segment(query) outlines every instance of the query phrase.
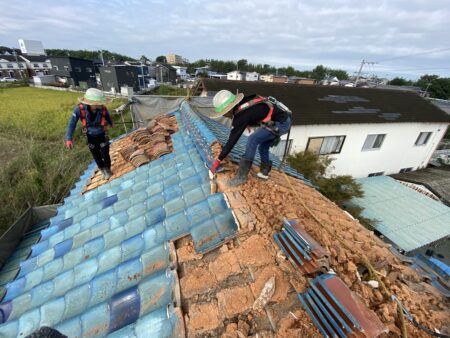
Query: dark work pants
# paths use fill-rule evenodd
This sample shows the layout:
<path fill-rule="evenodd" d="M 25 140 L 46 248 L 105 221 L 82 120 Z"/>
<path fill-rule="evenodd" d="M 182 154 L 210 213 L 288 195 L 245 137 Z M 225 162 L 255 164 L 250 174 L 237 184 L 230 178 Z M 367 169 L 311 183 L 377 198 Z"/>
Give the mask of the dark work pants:
<path fill-rule="evenodd" d="M 103 135 L 99 135 L 93 136 L 91 135 L 87 135 L 87 139 L 89 148 L 98 167 L 101 168 L 109 168 L 110 170 L 111 165 L 111 161 L 109 153 L 109 141 L 104 133 Z"/>

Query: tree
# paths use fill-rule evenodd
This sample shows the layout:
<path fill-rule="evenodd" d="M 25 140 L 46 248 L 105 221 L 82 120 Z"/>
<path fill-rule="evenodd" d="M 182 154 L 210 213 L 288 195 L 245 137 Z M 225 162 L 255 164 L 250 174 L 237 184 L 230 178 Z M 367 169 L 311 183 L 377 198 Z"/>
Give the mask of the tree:
<path fill-rule="evenodd" d="M 143 54 L 140 58 L 140 61 L 144 64 L 148 64 L 146 63 L 150 62 L 150 59 L 149 59 L 144 55 Z"/>
<path fill-rule="evenodd" d="M 167 63 L 167 61 L 166 57 L 162 55 L 163 56 L 159 56 L 156 58 L 156 62 L 163 63 Z"/>
<path fill-rule="evenodd" d="M 237 61 L 237 66 L 238 70 L 242 71 L 246 71 L 248 70 L 247 65 L 248 65 L 248 61 L 246 59 L 242 59 Z"/>
<path fill-rule="evenodd" d="M 447 100 L 450 96 L 450 78 L 441 78 L 437 75 L 429 75 L 427 74 L 422 76 L 415 84 L 417 86 L 428 93 L 432 98 L 437 98 Z"/>
<path fill-rule="evenodd" d="M 325 78 L 327 74 L 327 68 L 322 65 L 317 65 L 312 71 L 312 75 L 311 73 L 312 78 L 316 79 L 317 80 L 321 80 L 325 79 Z"/>
<path fill-rule="evenodd" d="M 377 221 L 365 218 L 360 214 L 364 209 L 353 205 L 349 207 L 349 201 L 353 198 L 363 197 L 363 191 L 360 184 L 355 181 L 351 176 L 347 175 L 340 176 L 334 175 L 330 177 L 325 176 L 326 172 L 333 160 L 327 156 L 320 155 L 310 152 L 301 152 L 288 156 L 287 160 L 288 164 L 301 173 L 308 179 L 318 186 L 321 193 L 341 207 L 345 209 L 361 222 L 363 225 L 372 230 Z"/>
<path fill-rule="evenodd" d="M 412 82 L 405 79 L 401 77 L 396 77 L 390 81 L 389 82 L 388 84 L 390 85 L 399 86 L 411 85 L 412 83 Z"/>

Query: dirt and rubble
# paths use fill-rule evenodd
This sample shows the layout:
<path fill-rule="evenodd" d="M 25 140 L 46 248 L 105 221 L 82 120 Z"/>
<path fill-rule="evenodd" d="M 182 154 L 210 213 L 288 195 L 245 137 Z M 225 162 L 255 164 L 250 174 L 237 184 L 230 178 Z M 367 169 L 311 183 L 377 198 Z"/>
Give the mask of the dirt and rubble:
<path fill-rule="evenodd" d="M 389 250 L 389 246 L 317 191 L 298 180 L 273 170 L 267 182 L 254 177 L 259 168 L 253 166 L 248 183 L 231 189 L 223 183 L 235 174 L 237 166 L 226 162 L 223 166 L 231 170 L 217 175 L 217 192 L 224 192 L 240 224 L 238 236 L 218 249 L 203 255 L 196 255 L 191 239 L 187 237 L 176 242 L 182 300 L 188 337 L 317 337 L 321 336 L 297 298 L 297 292 L 303 292 L 308 286 L 308 278 L 297 271 L 285 257 L 273 239 L 273 234 L 281 231 L 283 218 L 295 219 L 325 248 L 330 252 L 330 266 L 344 282 L 379 318 L 389 330 L 388 337 L 400 336 L 396 304 L 385 300 L 381 291 L 360 280 L 359 275 L 363 275 L 361 256 L 366 256 L 377 271 L 380 278 L 390 291 L 398 297 L 419 323 L 433 329 L 437 328 L 442 333 L 450 334 L 450 303 L 439 295 L 433 287 L 427 284 L 411 269 L 399 261 Z M 270 277 L 275 277 L 275 291 L 263 311 L 254 310 L 253 305 Z M 426 333 L 407 322 L 406 327 L 409 337 L 429 337 Z M 313 218 L 303 203 L 318 217 L 324 228 Z"/>

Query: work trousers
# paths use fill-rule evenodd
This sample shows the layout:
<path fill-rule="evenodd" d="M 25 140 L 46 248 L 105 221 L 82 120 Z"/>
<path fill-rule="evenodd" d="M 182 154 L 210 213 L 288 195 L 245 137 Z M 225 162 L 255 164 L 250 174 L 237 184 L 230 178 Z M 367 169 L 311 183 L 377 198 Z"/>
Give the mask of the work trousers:
<path fill-rule="evenodd" d="M 111 161 L 109 153 L 109 141 L 106 135 L 102 134 L 103 135 L 97 135 L 93 136 L 91 135 L 87 135 L 88 146 L 99 169 L 103 169 L 101 168 L 106 168 L 110 169 L 111 165 Z"/>
<path fill-rule="evenodd" d="M 291 120 L 289 117 L 286 121 L 282 122 L 276 122 L 276 126 L 278 129 L 278 135 L 264 127 L 260 128 L 248 137 L 246 148 L 243 158 L 253 161 L 256 153 L 256 149 L 258 149 L 262 163 L 269 163 L 269 149 L 274 143 L 278 136 L 286 134 L 289 130 L 291 126 Z"/>

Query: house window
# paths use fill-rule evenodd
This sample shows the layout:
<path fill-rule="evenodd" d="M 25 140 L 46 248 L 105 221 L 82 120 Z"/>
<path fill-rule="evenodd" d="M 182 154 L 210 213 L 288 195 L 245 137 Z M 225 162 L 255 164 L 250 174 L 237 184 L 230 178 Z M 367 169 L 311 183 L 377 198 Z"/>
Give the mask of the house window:
<path fill-rule="evenodd" d="M 33 67 L 38 68 L 39 68 L 39 64 L 35 63 L 34 62 Z"/>
<path fill-rule="evenodd" d="M 418 137 L 415 143 L 416 146 L 421 146 L 426 145 L 432 133 L 433 132 L 421 132 Z"/>
<path fill-rule="evenodd" d="M 277 146 L 270 149 L 270 152 L 280 158 L 283 158 L 286 149 L 286 155 L 289 155 L 291 150 L 293 140 L 291 139 L 287 140 L 280 140 L 279 144 Z"/>
<path fill-rule="evenodd" d="M 86 67 L 86 72 L 92 73 L 90 72 L 92 72 L 92 68 L 88 67 Z"/>
<path fill-rule="evenodd" d="M 19 63 L 19 68 L 24 68 L 24 65 L 21 63 Z"/>
<path fill-rule="evenodd" d="M 380 149 L 382 145 L 385 138 L 386 134 L 371 134 L 373 135 L 368 135 L 364 143 L 362 150 L 375 150 Z"/>
<path fill-rule="evenodd" d="M 403 168 L 398 172 L 400 173 L 404 173 L 411 172 L 413 169 L 413 167 L 409 167 L 407 168 Z"/>
<path fill-rule="evenodd" d="M 12 63 L 8 63 L 7 66 L 9 68 L 14 68 L 13 64 Z"/>
<path fill-rule="evenodd" d="M 3 67 L 1 63 L 0 66 L 1 69 Z"/>
<path fill-rule="evenodd" d="M 54 70 L 58 71 L 59 70 L 58 66 L 54 65 L 53 68 Z"/>
<path fill-rule="evenodd" d="M 68 66 L 64 66 L 64 70 L 67 71 L 69 71 L 69 67 Z"/>
<path fill-rule="evenodd" d="M 330 136 L 328 137 L 317 137 L 309 138 L 306 150 L 307 151 L 322 155 L 329 154 L 333 154 L 340 153 L 346 136 Z"/>
<path fill-rule="evenodd" d="M 384 175 L 384 172 L 374 172 L 376 173 L 371 173 L 367 176 L 370 177 L 380 176 Z"/>
<path fill-rule="evenodd" d="M 48 65 L 45 63 L 44 62 L 42 66 L 45 68 L 48 68 Z"/>
<path fill-rule="evenodd" d="M 75 71 L 77 72 L 81 72 L 81 67 L 74 67 Z"/>

